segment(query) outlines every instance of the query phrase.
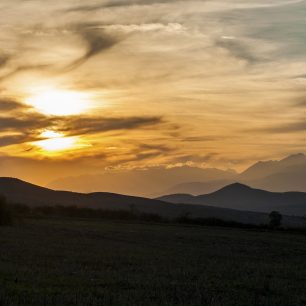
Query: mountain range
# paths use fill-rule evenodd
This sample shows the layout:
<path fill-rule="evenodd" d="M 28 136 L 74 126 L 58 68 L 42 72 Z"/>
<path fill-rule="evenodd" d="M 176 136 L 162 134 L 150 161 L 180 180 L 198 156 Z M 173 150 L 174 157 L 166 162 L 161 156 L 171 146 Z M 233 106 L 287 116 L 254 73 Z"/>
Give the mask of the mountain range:
<path fill-rule="evenodd" d="M 278 211 L 283 214 L 287 215 L 306 216 L 306 193 L 298 192 L 291 192 L 279 193 L 256 189 L 250 187 L 239 183 L 234 183 L 223 188 L 213 193 L 196 196 L 185 194 L 175 194 L 159 197 L 158 200 L 177 204 L 179 203 L 210 206 L 258 212 L 264 212 L 268 213 L 272 211 Z"/>
<path fill-rule="evenodd" d="M 283 223 L 286 226 L 301 227 L 306 227 L 306 219 L 299 217 L 306 215 L 306 193 L 288 193 L 284 194 L 272 193 L 260 190 L 256 190 L 240 184 L 236 184 L 230 185 L 214 193 L 203 196 L 196 197 L 189 195 L 174 195 L 157 199 L 152 199 L 109 193 L 91 193 L 87 194 L 53 190 L 35 185 L 13 178 L 0 178 L 0 194 L 4 195 L 10 203 L 21 204 L 27 205 L 31 207 L 60 205 L 65 206 L 73 206 L 96 209 L 119 210 L 125 210 L 136 209 L 137 211 L 157 214 L 169 218 L 175 218 L 187 214 L 193 218 L 216 218 L 224 220 L 252 224 L 267 224 L 269 221 L 269 213 L 273 210 L 277 210 L 285 214 L 294 216 L 284 216 Z"/>
<path fill-rule="evenodd" d="M 187 182 L 175 185 L 161 192 L 161 194 L 165 194 L 186 193 L 194 195 L 199 195 L 213 192 L 232 183 L 238 182 L 256 188 L 274 192 L 282 192 L 295 191 L 306 192 L 306 156 L 300 152 L 299 154 L 291 155 L 279 161 L 259 161 L 241 173 L 236 175 L 231 178 L 226 178 L 222 180 L 210 180 L 203 182 Z"/>
<path fill-rule="evenodd" d="M 186 193 L 194 195 L 200 195 L 214 192 L 227 185 L 237 182 L 259 189 L 275 192 L 280 192 L 295 191 L 306 192 L 306 156 L 300 152 L 299 154 L 291 155 L 281 160 L 260 161 L 254 164 L 240 174 L 230 169 L 226 171 L 212 168 L 200 168 L 184 166 L 169 169 L 163 168 L 149 168 L 144 170 L 114 171 L 105 171 L 97 175 L 85 175 L 77 177 L 68 177 L 51 182 L 47 187 L 54 189 L 62 189 L 81 192 L 104 191 L 116 193 L 134 194 L 140 196 L 155 198 L 167 194 Z"/>
<path fill-rule="evenodd" d="M 184 166 L 182 167 L 165 168 L 163 167 L 154 167 L 146 169 L 118 170 L 104 171 L 99 174 L 93 175 L 84 175 L 76 177 L 68 177 L 54 181 L 48 184 L 47 187 L 53 189 L 62 189 L 87 193 L 95 191 L 105 191 L 115 193 L 131 194 L 148 197 L 154 197 L 171 192 L 163 192 L 165 188 L 169 188 L 180 183 L 198 181 L 202 182 L 220 180 L 234 180 L 237 174 L 235 171 L 231 170 L 226 171 L 212 168 L 205 168 L 205 169 L 194 167 Z"/>

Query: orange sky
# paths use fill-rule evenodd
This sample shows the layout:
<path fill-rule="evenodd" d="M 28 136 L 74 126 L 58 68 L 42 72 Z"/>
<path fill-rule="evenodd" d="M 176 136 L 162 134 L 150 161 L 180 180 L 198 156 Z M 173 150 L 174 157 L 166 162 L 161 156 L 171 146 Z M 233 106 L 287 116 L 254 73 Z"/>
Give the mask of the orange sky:
<path fill-rule="evenodd" d="M 107 169 L 146 169 L 150 167 L 166 167 L 180 166 L 232 168 L 240 171 L 258 159 L 279 158 L 289 154 L 306 151 L 305 90 L 306 71 L 305 50 L 306 2 L 302 0 L 234 0 L 179 1 L 173 0 L 110 0 L 91 1 L 59 0 L 36 1 L 4 0 L 0 3 L 0 153 L 0 175 L 17 176 L 43 184 L 60 177 L 99 173 Z"/>

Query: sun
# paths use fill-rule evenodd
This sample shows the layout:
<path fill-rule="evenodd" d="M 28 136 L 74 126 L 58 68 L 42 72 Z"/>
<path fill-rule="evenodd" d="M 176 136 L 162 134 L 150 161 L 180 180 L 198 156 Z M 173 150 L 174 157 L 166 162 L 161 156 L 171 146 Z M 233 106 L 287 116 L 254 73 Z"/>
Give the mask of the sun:
<path fill-rule="evenodd" d="M 38 111 L 47 115 L 62 116 L 76 115 L 85 112 L 89 109 L 90 105 L 90 98 L 88 94 L 74 91 L 63 90 L 57 89 L 43 89 L 36 92 L 27 99 L 26 103 L 32 106 Z"/>

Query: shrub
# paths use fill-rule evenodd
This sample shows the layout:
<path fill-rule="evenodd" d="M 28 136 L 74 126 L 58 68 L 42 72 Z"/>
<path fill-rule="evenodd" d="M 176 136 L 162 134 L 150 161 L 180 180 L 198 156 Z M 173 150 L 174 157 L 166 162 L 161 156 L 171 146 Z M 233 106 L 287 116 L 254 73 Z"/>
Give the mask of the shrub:
<path fill-rule="evenodd" d="M 271 212 L 269 216 L 270 220 L 270 227 L 273 228 L 277 228 L 281 226 L 282 216 L 279 212 L 275 211 L 274 211 L 272 212 Z"/>
<path fill-rule="evenodd" d="M 2 196 L 0 196 L 0 226 L 8 225 L 12 224 L 12 214 L 7 204 L 6 199 Z"/>

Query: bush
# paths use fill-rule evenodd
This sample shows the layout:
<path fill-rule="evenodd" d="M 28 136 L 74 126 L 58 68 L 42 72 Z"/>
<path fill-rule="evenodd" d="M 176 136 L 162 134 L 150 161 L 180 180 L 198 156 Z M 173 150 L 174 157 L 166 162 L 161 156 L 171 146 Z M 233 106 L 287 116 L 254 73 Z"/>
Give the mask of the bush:
<path fill-rule="evenodd" d="M 0 226 L 8 225 L 12 224 L 12 214 L 7 204 L 6 199 L 2 196 L 0 196 Z"/>
<path fill-rule="evenodd" d="M 278 212 L 276 211 L 272 211 L 274 212 L 271 212 L 269 216 L 270 220 L 270 227 L 273 228 L 277 228 L 281 226 L 282 219 L 282 215 Z"/>

